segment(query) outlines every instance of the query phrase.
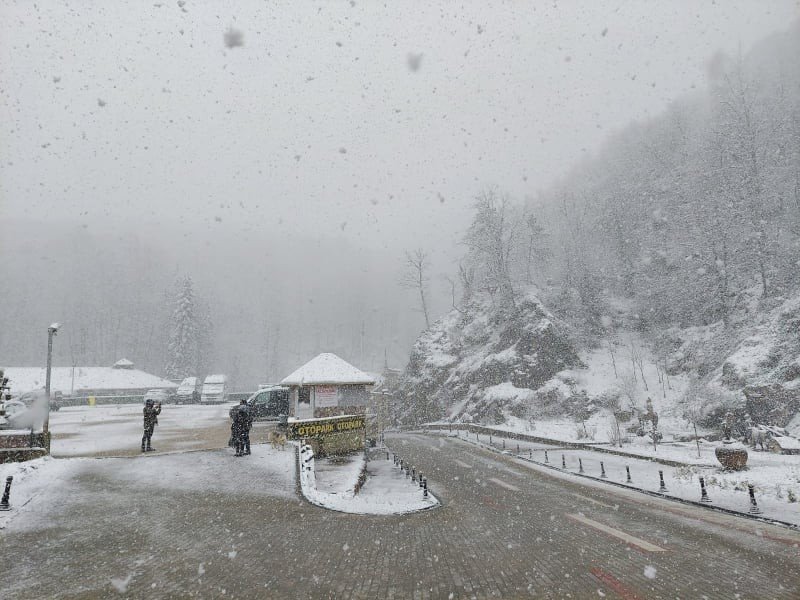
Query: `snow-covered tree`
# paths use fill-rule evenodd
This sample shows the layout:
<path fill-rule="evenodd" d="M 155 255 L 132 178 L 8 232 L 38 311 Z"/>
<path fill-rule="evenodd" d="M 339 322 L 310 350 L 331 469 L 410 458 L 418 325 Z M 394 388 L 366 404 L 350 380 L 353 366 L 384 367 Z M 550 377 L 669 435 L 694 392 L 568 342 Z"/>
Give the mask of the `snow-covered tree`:
<path fill-rule="evenodd" d="M 172 379 L 180 379 L 194 375 L 200 375 L 196 371 L 198 364 L 200 329 L 192 280 L 187 275 L 177 286 L 177 290 L 172 302 L 172 312 L 170 317 L 168 349 L 168 361 L 165 367 L 166 376 Z"/>

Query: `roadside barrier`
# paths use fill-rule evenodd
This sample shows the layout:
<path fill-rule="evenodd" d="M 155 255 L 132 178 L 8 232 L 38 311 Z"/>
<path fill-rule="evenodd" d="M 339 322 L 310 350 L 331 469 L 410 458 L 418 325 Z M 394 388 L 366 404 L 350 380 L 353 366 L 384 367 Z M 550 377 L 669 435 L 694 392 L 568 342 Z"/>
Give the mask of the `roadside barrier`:
<path fill-rule="evenodd" d="M 701 490 L 701 497 L 700 501 L 706 503 L 712 503 L 707 493 L 705 482 L 703 477 L 699 477 L 699 479 Z"/>
<path fill-rule="evenodd" d="M 10 497 L 11 485 L 13 480 L 13 476 L 8 476 L 6 479 L 5 489 L 1 500 L 0 501 L 0 511 L 11 511 L 11 506 L 9 501 Z"/>
<path fill-rule="evenodd" d="M 748 484 L 748 488 L 750 500 L 750 507 L 748 512 L 751 514 L 758 515 L 762 513 L 761 509 L 758 506 L 755 496 L 754 491 L 754 487 L 752 484 Z"/>
<path fill-rule="evenodd" d="M 782 525 L 794 530 L 800 530 L 797 524 L 770 517 L 764 517 L 755 497 L 755 488 L 754 484 L 748 484 L 749 502 L 749 508 L 748 512 L 722 507 L 713 503 L 708 494 L 705 478 L 699 477 L 701 492 L 700 501 L 692 500 L 670 495 L 665 483 L 663 470 L 659 470 L 659 487 L 657 491 L 648 490 L 634 485 L 629 464 L 625 466 L 625 482 L 609 479 L 604 467 L 604 462 L 600 461 L 601 473 L 599 477 L 583 473 L 582 459 L 578 457 L 578 471 L 574 474 L 591 479 L 605 479 L 608 484 L 638 491 L 644 494 L 659 497 L 666 497 L 672 500 L 686 504 L 705 507 L 719 512 L 741 516 L 749 516 L 755 519 Z M 550 463 L 548 450 L 543 450 L 544 456 L 544 462 L 539 462 L 533 458 L 533 450 L 528 448 L 528 457 L 518 450 L 517 457 L 523 460 L 528 460 L 558 471 L 559 467 Z M 684 465 L 674 461 L 654 460 L 663 464 Z M 565 455 L 562 452 L 561 469 L 567 470 Z M 580 446 L 576 444 L 564 444 L 578 449 Z M 475 432 L 476 440 L 480 444 L 479 433 Z M 492 446 L 496 453 L 500 451 L 497 447 Z M 423 481 L 421 473 L 419 481 Z M 613 454 L 621 454 L 614 452 L 609 452 Z M 519 439 L 524 439 L 524 435 Z"/>

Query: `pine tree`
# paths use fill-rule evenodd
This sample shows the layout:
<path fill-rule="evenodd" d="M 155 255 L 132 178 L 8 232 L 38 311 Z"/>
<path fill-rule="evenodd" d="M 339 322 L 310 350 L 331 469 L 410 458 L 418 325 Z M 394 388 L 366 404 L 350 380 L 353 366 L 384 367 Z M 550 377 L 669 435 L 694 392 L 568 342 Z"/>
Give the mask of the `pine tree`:
<path fill-rule="evenodd" d="M 170 319 L 168 350 L 168 360 L 165 370 L 167 377 L 175 380 L 198 374 L 194 371 L 198 366 L 199 334 L 198 317 L 192 281 L 190 277 L 186 277 L 178 284 L 176 294 L 173 301 L 172 312 Z"/>

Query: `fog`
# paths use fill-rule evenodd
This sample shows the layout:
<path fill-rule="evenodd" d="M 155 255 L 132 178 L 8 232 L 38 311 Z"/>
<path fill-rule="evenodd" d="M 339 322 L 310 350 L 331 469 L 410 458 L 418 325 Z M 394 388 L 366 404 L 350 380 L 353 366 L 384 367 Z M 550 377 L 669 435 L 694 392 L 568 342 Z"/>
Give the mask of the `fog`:
<path fill-rule="evenodd" d="M 432 318 L 450 308 L 450 289 L 443 275 L 454 273 L 476 194 L 495 184 L 519 201 L 553 187 L 576 163 L 596 154 L 612 132 L 662 112 L 678 96 L 706 86 L 708 66 L 720 51 L 734 57 L 798 17 L 798 2 L 705 2 L 481 3 L 414 5 L 365 2 L 295 3 L 239 2 L 235 7 L 212 2 L 0 2 L 0 182 L 4 307 L 0 315 L 0 365 L 41 365 L 45 358 L 47 324 L 63 322 L 55 347 L 54 364 L 107 365 L 123 357 L 156 374 L 164 374 L 169 334 L 170 294 L 177 280 L 191 276 L 199 305 L 214 327 L 206 368 L 231 374 L 237 388 L 280 378 L 318 352 L 332 351 L 368 370 L 402 366 L 424 322 L 413 291 L 398 286 L 405 251 L 423 247 L 433 261 L 428 286 Z"/>

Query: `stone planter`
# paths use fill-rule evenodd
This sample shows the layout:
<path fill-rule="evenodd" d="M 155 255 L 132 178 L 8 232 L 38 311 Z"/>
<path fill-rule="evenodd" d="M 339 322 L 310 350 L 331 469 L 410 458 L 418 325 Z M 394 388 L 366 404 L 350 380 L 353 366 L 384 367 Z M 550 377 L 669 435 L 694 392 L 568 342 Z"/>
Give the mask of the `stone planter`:
<path fill-rule="evenodd" d="M 715 450 L 715 454 L 718 460 L 725 470 L 733 470 L 737 471 L 746 468 L 748 453 L 744 445 L 738 442 L 725 442 L 722 446 L 718 446 Z"/>

